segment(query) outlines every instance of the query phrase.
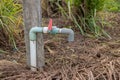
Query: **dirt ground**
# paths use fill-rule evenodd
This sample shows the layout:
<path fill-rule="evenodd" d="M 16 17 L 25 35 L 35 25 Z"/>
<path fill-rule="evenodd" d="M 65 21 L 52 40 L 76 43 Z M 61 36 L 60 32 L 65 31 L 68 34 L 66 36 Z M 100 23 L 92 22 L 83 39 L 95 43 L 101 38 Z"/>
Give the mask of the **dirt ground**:
<path fill-rule="evenodd" d="M 85 37 L 87 36 L 82 36 L 79 32 L 75 32 L 75 41 L 70 43 L 67 42 L 67 35 L 44 35 L 45 51 L 45 65 L 43 69 L 43 70 L 38 71 L 34 72 L 30 71 L 30 70 L 26 65 L 25 46 L 25 44 L 23 40 L 18 41 L 19 43 L 18 42 L 19 51 L 10 51 L 10 53 L 0 54 L 0 80 L 120 80 L 120 14 L 117 14 L 113 17 L 109 18 L 109 22 L 113 23 L 112 24 L 112 26 L 109 26 L 106 28 L 107 32 L 111 35 L 112 39 L 105 38 L 103 37 L 97 39 L 93 38 Z M 59 25 L 59 23 L 55 23 L 58 25 Z"/>

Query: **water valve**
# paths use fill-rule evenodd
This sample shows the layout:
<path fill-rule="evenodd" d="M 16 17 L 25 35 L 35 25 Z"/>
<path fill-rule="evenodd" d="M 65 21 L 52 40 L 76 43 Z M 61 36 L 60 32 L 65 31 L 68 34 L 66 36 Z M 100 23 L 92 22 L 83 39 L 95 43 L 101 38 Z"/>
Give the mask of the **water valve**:
<path fill-rule="evenodd" d="M 50 19 L 48 26 L 48 32 L 51 32 L 52 28 L 52 19 Z"/>

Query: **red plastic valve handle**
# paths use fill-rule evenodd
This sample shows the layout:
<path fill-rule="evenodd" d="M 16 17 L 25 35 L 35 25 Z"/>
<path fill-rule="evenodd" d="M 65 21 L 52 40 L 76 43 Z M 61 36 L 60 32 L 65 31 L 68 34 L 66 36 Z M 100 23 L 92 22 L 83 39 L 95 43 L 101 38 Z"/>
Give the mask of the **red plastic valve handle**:
<path fill-rule="evenodd" d="M 50 19 L 48 26 L 48 30 L 51 31 L 52 29 L 52 19 Z"/>

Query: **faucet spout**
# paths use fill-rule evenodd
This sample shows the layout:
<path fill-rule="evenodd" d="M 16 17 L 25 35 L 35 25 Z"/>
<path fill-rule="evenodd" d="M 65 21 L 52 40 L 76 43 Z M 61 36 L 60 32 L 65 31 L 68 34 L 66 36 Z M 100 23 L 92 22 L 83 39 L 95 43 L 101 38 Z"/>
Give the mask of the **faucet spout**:
<path fill-rule="evenodd" d="M 74 41 L 74 31 L 72 29 L 62 28 L 60 31 L 60 33 L 68 34 L 68 41 L 71 42 L 69 41 Z"/>

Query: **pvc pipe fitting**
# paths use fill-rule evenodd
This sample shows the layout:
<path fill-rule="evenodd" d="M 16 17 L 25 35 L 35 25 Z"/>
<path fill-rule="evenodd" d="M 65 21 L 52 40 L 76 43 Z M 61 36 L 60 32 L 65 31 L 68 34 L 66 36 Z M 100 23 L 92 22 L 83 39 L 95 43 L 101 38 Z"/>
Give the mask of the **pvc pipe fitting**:
<path fill-rule="evenodd" d="M 61 32 L 59 33 L 68 34 L 68 41 L 71 42 L 69 41 L 74 41 L 74 31 L 71 29 L 63 28 L 59 31 Z"/>
<path fill-rule="evenodd" d="M 36 39 L 36 33 L 41 32 L 43 32 L 43 28 L 41 27 L 34 27 L 30 29 L 29 36 L 31 41 L 35 41 Z"/>

